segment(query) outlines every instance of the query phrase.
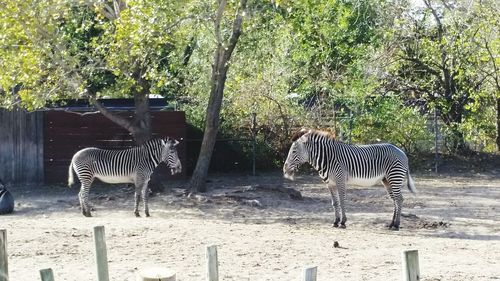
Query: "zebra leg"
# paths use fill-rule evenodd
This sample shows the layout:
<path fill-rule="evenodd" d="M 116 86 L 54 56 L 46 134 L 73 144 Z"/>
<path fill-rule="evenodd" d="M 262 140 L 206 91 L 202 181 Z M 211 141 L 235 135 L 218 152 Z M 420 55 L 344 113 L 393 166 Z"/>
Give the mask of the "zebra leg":
<path fill-rule="evenodd" d="M 392 196 L 394 204 L 394 208 L 393 219 L 391 225 L 388 227 L 392 230 L 399 230 L 400 224 L 400 219 L 403 202 L 403 198 L 401 190 L 401 188 L 403 184 L 403 178 L 398 176 L 393 176 L 392 179 L 389 175 L 388 180 L 391 188 Z"/>
<path fill-rule="evenodd" d="M 339 226 L 340 218 L 340 211 L 339 200 L 338 196 L 339 196 L 337 188 L 334 184 L 330 183 L 329 182 L 328 187 L 331 193 L 332 201 L 332 205 L 334 209 L 335 215 L 335 217 L 333 225 L 334 227 L 338 227 Z"/>
<path fill-rule="evenodd" d="M 346 186 L 345 181 L 342 176 L 340 179 L 337 179 L 336 184 L 338 190 L 340 206 L 341 216 L 340 224 L 339 228 L 346 228 L 345 222 L 346 224 L 347 219 L 345 211 L 346 190 Z"/>
<path fill-rule="evenodd" d="M 89 201 L 89 191 L 92 181 L 90 180 L 80 179 L 81 183 L 81 188 L 79 194 L 78 194 L 82 212 L 83 215 L 87 217 L 92 217 L 91 213 Z"/>
<path fill-rule="evenodd" d="M 149 209 L 148 204 L 148 194 L 149 196 L 148 183 L 150 181 L 146 181 L 143 185 L 142 190 L 142 196 L 144 208 L 144 210 L 146 217 L 150 217 Z"/>
<path fill-rule="evenodd" d="M 141 197 L 141 186 L 136 184 L 135 186 L 134 203 L 134 213 L 136 217 L 140 217 L 139 210 L 138 211 L 139 204 Z"/>
<path fill-rule="evenodd" d="M 400 218 L 402 209 L 403 201 L 404 201 L 403 197 L 401 193 L 401 186 L 395 186 L 393 187 L 394 201 L 395 206 L 393 224 L 391 229 L 394 230 L 399 230 L 400 224 Z"/>
<path fill-rule="evenodd" d="M 394 226 L 394 222 L 396 215 L 396 207 L 394 197 L 392 190 L 392 188 L 390 184 L 386 178 L 385 177 L 382 181 L 382 182 L 386 189 L 390 197 L 393 201 L 394 206 L 393 211 L 393 215 L 392 220 L 389 226 L 388 226 L 390 230 Z"/>

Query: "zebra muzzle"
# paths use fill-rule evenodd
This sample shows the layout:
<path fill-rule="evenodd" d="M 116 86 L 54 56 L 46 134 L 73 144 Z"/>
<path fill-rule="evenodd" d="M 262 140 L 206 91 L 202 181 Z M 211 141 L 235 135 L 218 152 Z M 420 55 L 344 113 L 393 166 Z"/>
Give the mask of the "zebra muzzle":
<path fill-rule="evenodd" d="M 293 181 L 294 179 L 294 173 L 292 172 L 285 172 L 284 175 L 285 178 Z"/>

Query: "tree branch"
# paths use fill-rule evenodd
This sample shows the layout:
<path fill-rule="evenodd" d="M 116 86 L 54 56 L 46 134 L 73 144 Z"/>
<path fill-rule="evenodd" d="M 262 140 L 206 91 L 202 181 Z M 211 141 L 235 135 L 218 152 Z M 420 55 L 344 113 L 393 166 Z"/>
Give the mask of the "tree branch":
<path fill-rule="evenodd" d="M 423 62 L 419 59 L 415 57 L 403 56 L 405 57 L 400 57 L 403 59 L 414 63 L 423 68 L 423 69 L 439 78 L 441 81 L 441 73 L 438 71 L 432 68 Z"/>
<path fill-rule="evenodd" d="M 133 122 L 130 120 L 120 116 L 112 112 L 98 101 L 95 96 L 95 93 L 91 93 L 87 90 L 85 94 L 88 98 L 90 103 L 96 107 L 102 115 L 103 115 L 109 119 L 116 124 L 124 128 L 130 132 L 131 134 L 135 128 Z"/>
<path fill-rule="evenodd" d="M 227 63 L 233 52 L 240 35 L 241 35 L 241 27 L 243 19 L 243 14 L 246 9 L 246 6 L 247 0 L 240 0 L 240 4 L 237 11 L 236 17 L 233 23 L 233 29 L 232 34 L 230 38 L 228 47 L 227 48 L 224 52 L 224 61 Z"/>
<path fill-rule="evenodd" d="M 221 0 L 219 4 L 219 5 L 218 9 L 216 13 L 216 17 L 214 23 L 217 46 L 222 45 L 222 38 L 221 34 L 220 29 L 221 22 L 224 10 L 227 3 L 227 1 L 225 0 Z"/>

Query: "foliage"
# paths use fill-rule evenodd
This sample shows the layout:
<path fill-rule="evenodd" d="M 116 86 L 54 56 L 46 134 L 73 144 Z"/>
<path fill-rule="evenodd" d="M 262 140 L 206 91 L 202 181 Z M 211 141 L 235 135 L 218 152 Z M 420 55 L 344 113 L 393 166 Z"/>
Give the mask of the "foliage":
<path fill-rule="evenodd" d="M 474 3 L 457 2 L 450 6 L 447 2 L 424 0 L 425 7 L 418 7 L 403 14 L 396 19 L 397 28 L 390 35 L 394 43 L 390 48 L 396 48 L 395 55 L 399 60 L 390 67 L 392 78 L 385 83 L 390 90 L 403 92 L 409 100 L 416 99 L 422 102 L 426 109 L 437 108 L 442 119 L 446 126 L 447 136 L 447 145 L 452 152 L 463 152 L 468 149 L 465 144 L 467 134 L 465 122 L 472 119 L 488 122 L 488 120 L 475 117 L 483 106 L 492 107 L 494 99 L 498 98 L 498 90 L 491 87 L 489 83 L 497 70 L 491 68 L 490 58 L 486 57 L 482 41 L 486 38 L 493 39 L 492 45 L 498 44 L 492 35 L 498 30 L 499 24 L 497 16 L 491 17 L 486 13 L 481 12 L 483 4 L 495 9 L 490 2 Z M 482 18 L 479 14 L 486 16 Z"/>
<path fill-rule="evenodd" d="M 433 147 L 427 122 L 429 112 L 438 111 L 449 151 L 455 153 L 466 147 L 484 151 L 494 151 L 500 116 L 496 107 L 500 100 L 499 11 L 495 1 L 452 1 L 430 0 L 416 1 L 316 0 L 249 0 L 243 22 L 242 34 L 230 62 L 221 114 L 221 135 L 231 138 L 248 137 L 251 133 L 252 113 L 256 113 L 259 162 L 269 166 L 279 165 L 289 146 L 291 133 L 303 125 L 335 131 L 339 137 L 357 142 L 389 141 L 412 153 L 425 152 Z M 11 108 L 15 105 L 31 110 L 44 107 L 49 102 L 66 98 L 83 98 L 87 90 L 95 92 L 98 97 L 131 97 L 140 90 L 176 101 L 178 108 L 186 111 L 189 122 L 199 128 L 203 127 L 210 91 L 210 76 L 216 43 L 214 24 L 217 1 L 200 0 L 178 1 L 145 0 L 27 1 L 0 1 L 0 106 Z M 221 23 L 221 37 L 229 38 L 238 1 L 229 1 Z M 235 147 L 249 157 L 250 147 Z M 348 118 L 351 112 L 353 117 L 352 128 Z"/>
<path fill-rule="evenodd" d="M 352 141 L 356 143 L 371 143 L 375 141 L 379 141 L 392 143 L 404 149 L 407 153 L 416 154 L 419 152 L 425 152 L 431 147 L 433 139 L 431 134 L 427 127 L 428 118 L 425 114 L 421 114 L 417 108 L 405 106 L 401 98 L 388 96 L 384 97 L 378 96 L 376 97 L 367 99 L 360 111 L 356 113 L 353 124 Z"/>
<path fill-rule="evenodd" d="M 181 63 L 183 48 L 187 41 L 184 36 L 184 30 L 178 28 L 180 22 L 187 20 L 186 11 L 190 11 L 188 2 L 140 1 L 129 1 L 110 10 L 106 2 L 42 1 L 28 1 L 20 3 L 16 1 L 9 1 L 0 9 L 3 21 L 2 28 L 2 53 L 0 54 L 2 66 L 6 71 L 0 75 L 1 88 L 7 91 L 20 88 L 14 98 L 29 110 L 42 107 L 49 101 L 69 97 L 81 97 L 87 87 L 102 97 L 130 97 L 137 89 L 140 78 L 146 80 L 152 94 L 170 95 L 177 87 L 178 82 L 175 71 Z M 7 94 L 2 101 L 5 106 L 12 106 Z"/>

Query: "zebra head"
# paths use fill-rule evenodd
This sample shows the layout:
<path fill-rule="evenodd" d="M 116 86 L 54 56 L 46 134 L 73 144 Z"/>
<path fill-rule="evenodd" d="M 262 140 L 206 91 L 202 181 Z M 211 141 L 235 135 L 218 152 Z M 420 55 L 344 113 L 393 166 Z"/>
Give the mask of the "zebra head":
<path fill-rule="evenodd" d="M 176 147 L 179 143 L 177 140 L 168 138 L 166 140 L 162 139 L 161 142 L 163 147 L 162 154 L 162 162 L 165 162 L 171 170 L 171 174 L 173 175 L 181 172 L 182 170 L 182 166 L 179 158 L 178 157 L 177 149 Z"/>
<path fill-rule="evenodd" d="M 307 136 L 310 131 L 305 129 L 302 129 L 292 138 L 293 142 L 291 146 L 286 160 L 284 164 L 283 169 L 284 177 L 291 180 L 294 180 L 294 174 L 302 164 L 309 161 L 309 155 L 306 148 L 305 144 L 307 140 Z"/>

